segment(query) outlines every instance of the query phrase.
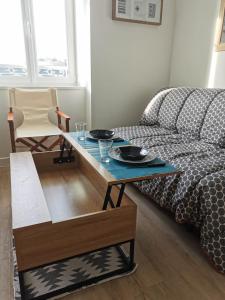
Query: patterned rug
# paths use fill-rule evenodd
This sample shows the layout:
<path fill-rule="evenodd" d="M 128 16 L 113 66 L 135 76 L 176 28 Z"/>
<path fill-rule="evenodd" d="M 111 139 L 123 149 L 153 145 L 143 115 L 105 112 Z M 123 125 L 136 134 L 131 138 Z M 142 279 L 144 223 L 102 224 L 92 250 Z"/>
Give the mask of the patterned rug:
<path fill-rule="evenodd" d="M 121 254 L 117 247 L 111 247 L 106 249 L 98 251 L 92 253 L 69 259 L 43 267 L 39 267 L 23 273 L 24 291 L 23 298 L 21 295 L 16 259 L 15 250 L 13 251 L 14 259 L 14 286 L 15 296 L 14 300 L 20 300 L 24 299 L 29 300 L 33 299 L 37 300 L 46 299 L 58 299 L 75 291 L 116 278 L 131 274 L 136 269 L 128 270 L 126 260 Z"/>

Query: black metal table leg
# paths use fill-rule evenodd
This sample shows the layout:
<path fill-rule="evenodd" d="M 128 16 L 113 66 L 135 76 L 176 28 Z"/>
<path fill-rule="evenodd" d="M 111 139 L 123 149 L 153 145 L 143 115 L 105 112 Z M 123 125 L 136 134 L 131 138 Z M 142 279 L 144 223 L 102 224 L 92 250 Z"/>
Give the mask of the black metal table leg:
<path fill-rule="evenodd" d="M 121 184 L 115 184 L 116 186 L 121 185 L 117 201 L 116 206 L 115 206 L 113 201 L 111 197 L 111 193 L 113 185 L 109 185 L 107 189 L 103 205 L 103 210 L 106 210 L 109 203 L 110 203 L 110 204 L 112 208 L 119 207 L 120 207 L 122 201 L 123 193 L 124 195 L 125 185 L 127 184 L 123 183 Z"/>
<path fill-rule="evenodd" d="M 116 206 L 116 207 L 120 207 L 122 200 L 123 195 L 124 193 L 125 187 L 125 183 L 122 183 L 121 186 L 119 194 L 118 199 Z"/>
<path fill-rule="evenodd" d="M 103 208 L 101 209 L 106 210 L 107 208 L 107 206 L 111 199 L 112 202 L 111 196 L 110 193 L 111 195 L 112 186 L 110 186 L 112 185 L 108 186 L 104 201 L 103 206 Z"/>
<path fill-rule="evenodd" d="M 72 157 L 72 152 L 73 148 L 72 145 L 71 145 L 68 151 L 68 159 L 70 160 Z"/>
<path fill-rule="evenodd" d="M 64 137 L 63 142 L 63 143 L 61 147 L 60 156 L 59 158 L 62 159 L 64 154 L 64 152 L 66 145 L 66 141 Z"/>
<path fill-rule="evenodd" d="M 23 273 L 22 271 L 18 271 L 19 282 L 20 288 L 21 300 L 26 300 L 25 292 L 25 288 L 24 283 Z"/>
<path fill-rule="evenodd" d="M 117 245 L 116 248 L 121 257 L 127 266 L 128 270 L 132 270 L 135 266 L 134 258 L 135 248 L 135 240 L 133 239 L 127 242 L 129 242 L 129 255 L 126 254 L 122 248 L 121 245 Z"/>
<path fill-rule="evenodd" d="M 134 239 L 130 241 L 130 262 L 129 263 L 131 268 L 133 268 L 134 264 L 134 258 L 135 244 L 135 240 Z"/>
<path fill-rule="evenodd" d="M 64 137 L 63 142 L 60 148 L 60 153 L 59 157 L 55 158 L 54 159 L 54 163 L 60 164 L 64 163 L 68 163 L 73 162 L 75 158 L 72 155 L 73 146 L 69 144 L 69 146 L 68 148 L 66 144 L 66 140 Z M 64 158 L 65 149 L 68 153 L 69 154 L 65 157 Z"/>

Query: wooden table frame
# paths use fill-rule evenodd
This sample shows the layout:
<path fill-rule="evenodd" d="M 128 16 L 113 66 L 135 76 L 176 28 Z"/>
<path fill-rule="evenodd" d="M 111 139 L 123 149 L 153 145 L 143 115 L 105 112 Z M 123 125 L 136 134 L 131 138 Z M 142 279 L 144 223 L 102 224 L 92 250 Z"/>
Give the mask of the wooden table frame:
<path fill-rule="evenodd" d="M 128 196 L 124 194 L 123 204 L 119 207 L 116 207 L 118 191 L 117 187 L 113 187 L 111 196 L 115 207 L 103 211 L 102 208 L 104 197 L 107 186 L 104 178 L 95 171 L 82 156 L 85 152 L 81 153 L 75 149 L 68 152 L 77 159 L 66 164 L 56 164 L 55 162 L 60 155 L 60 152 L 38 153 L 33 155 L 29 152 L 11 154 L 11 176 L 12 198 L 13 232 L 16 251 L 21 294 L 22 300 L 26 300 L 26 296 L 24 284 L 24 273 L 31 270 L 67 259 L 115 246 L 124 262 L 124 267 L 117 270 L 112 273 L 108 273 L 101 276 L 95 277 L 85 282 L 85 285 L 90 285 L 106 278 L 128 272 L 133 270 L 135 266 L 134 255 L 136 224 L 136 205 Z M 81 172 L 86 175 L 91 183 L 97 186 L 102 200 L 98 211 L 76 216 L 73 218 L 65 218 L 62 220 L 54 220 L 49 212 L 49 208 L 46 205 L 46 199 L 42 189 L 36 167 L 41 170 L 43 168 L 60 170 L 63 168 L 75 170 L 79 168 L 76 172 Z M 76 284 L 44 296 L 44 299 L 69 291 L 82 287 L 84 282 Z M 129 245 L 129 251 L 125 254 L 121 246 L 127 242 Z"/>

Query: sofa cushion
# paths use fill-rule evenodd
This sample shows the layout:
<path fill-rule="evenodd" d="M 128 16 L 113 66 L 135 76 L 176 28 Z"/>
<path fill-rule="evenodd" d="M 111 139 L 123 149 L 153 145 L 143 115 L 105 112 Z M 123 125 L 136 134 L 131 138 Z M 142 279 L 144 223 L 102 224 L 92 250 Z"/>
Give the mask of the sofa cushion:
<path fill-rule="evenodd" d="M 154 96 L 150 101 L 141 117 L 139 124 L 142 125 L 153 125 L 158 124 L 158 114 L 162 103 L 165 98 L 170 92 L 173 89 L 163 89 Z"/>
<path fill-rule="evenodd" d="M 207 111 L 201 131 L 200 136 L 200 138 L 204 140 L 209 143 L 219 144 L 221 147 L 225 147 L 225 90 L 222 90 L 216 97 L 212 102 Z"/>
<path fill-rule="evenodd" d="M 184 132 L 191 132 L 199 138 L 202 125 L 208 108 L 213 100 L 217 95 L 220 91 L 219 89 L 195 89 L 189 96 L 184 105 L 178 117 L 177 123 L 176 126 L 179 133 Z"/>
<path fill-rule="evenodd" d="M 162 103 L 160 108 L 158 117 L 158 121 L 160 125 L 161 126 L 168 129 L 172 129 L 175 130 L 176 128 L 176 123 L 180 112 L 186 100 L 192 92 L 194 90 L 190 88 L 181 87 L 183 88 L 177 88 L 173 89 L 170 93 L 167 94 Z"/>

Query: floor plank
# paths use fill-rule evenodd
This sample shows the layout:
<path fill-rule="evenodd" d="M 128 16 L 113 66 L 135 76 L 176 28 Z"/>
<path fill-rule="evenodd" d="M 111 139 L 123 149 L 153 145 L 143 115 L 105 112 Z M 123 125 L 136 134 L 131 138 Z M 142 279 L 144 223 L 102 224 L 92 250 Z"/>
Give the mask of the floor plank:
<path fill-rule="evenodd" d="M 138 192 L 133 188 L 129 188 L 128 193 L 138 205 L 138 216 L 136 250 L 136 261 L 138 264 L 138 268 L 136 272 L 130 276 L 104 283 L 76 293 L 63 298 L 63 300 L 152 300 L 209 300 L 225 300 L 225 277 L 214 270 L 200 250 L 198 237 L 187 231 L 183 226 L 176 224 L 170 216 Z M 12 262 L 10 248 L 11 250 L 11 227 L 10 194 L 9 175 L 6 168 L 0 168 L 0 269 L 0 300 L 12 300 L 13 291 L 12 286 Z"/>
<path fill-rule="evenodd" d="M 13 299 L 12 275 L 12 258 L 11 253 L 12 255 L 11 248 L 12 250 L 11 231 L 12 226 L 11 221 L 11 216 L 10 195 L 9 176 L 9 172 L 7 168 L 0 167 L 0 300 L 9 300 Z"/>

